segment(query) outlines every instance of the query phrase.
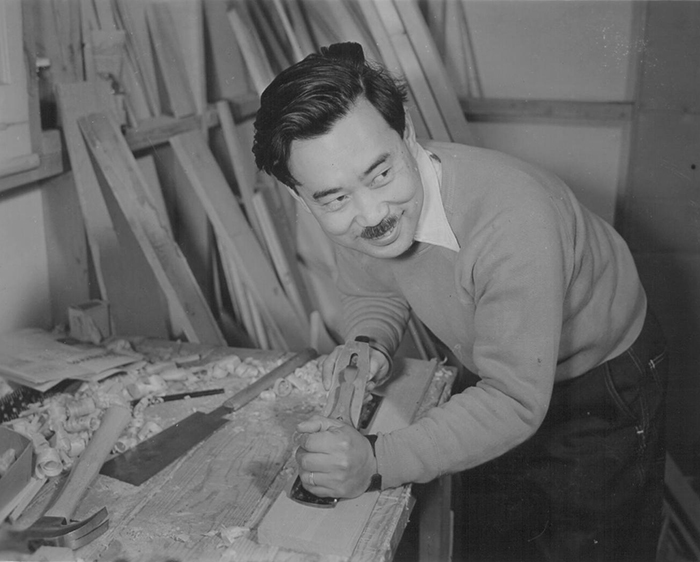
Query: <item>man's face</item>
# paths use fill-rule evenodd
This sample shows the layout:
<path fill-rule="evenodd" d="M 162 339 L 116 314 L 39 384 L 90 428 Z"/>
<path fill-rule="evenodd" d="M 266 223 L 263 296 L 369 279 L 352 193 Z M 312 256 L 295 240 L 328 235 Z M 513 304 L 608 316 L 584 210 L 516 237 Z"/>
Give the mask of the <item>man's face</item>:
<path fill-rule="evenodd" d="M 299 195 L 329 237 L 336 243 L 378 258 L 398 257 L 411 247 L 423 204 L 423 189 L 416 161 L 411 152 L 416 142 L 410 121 L 403 139 L 386 122 L 379 112 L 362 97 L 348 115 L 339 120 L 329 133 L 314 139 L 295 141 L 291 144 L 289 168 L 293 176 L 301 185 L 297 188 Z"/>

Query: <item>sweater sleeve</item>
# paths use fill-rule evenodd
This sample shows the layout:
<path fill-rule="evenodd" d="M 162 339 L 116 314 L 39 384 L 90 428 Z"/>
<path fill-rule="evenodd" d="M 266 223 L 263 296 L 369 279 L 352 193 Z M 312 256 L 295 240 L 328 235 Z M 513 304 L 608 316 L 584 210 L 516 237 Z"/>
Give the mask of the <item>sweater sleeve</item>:
<path fill-rule="evenodd" d="M 343 323 L 341 327 L 341 334 L 346 342 L 360 335 L 369 337 L 372 345 L 383 352 L 389 358 L 393 357 L 401 342 L 409 316 L 410 308 L 406 301 L 393 286 L 389 272 L 373 260 L 346 249 L 340 247 L 337 251 L 338 279 L 337 285 L 340 293 L 343 310 Z"/>
<path fill-rule="evenodd" d="M 570 272 L 566 255 L 567 233 L 563 231 L 555 209 L 544 200 L 524 201 L 500 211 L 472 233 L 473 238 L 458 257 L 455 275 L 474 307 L 474 335 L 472 355 L 481 382 L 453 397 L 441 407 L 431 409 L 422 419 L 406 428 L 379 436 L 376 445 L 379 468 L 386 488 L 410 482 L 427 482 L 443 474 L 464 470 L 493 459 L 521 443 L 535 432 L 544 418 L 552 392 L 562 326 L 564 294 Z"/>

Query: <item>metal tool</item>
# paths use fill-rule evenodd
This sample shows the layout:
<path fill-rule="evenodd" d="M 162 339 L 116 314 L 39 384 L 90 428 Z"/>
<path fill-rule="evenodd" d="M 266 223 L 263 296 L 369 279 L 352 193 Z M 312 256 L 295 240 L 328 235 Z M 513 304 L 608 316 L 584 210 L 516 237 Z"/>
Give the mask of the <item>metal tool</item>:
<path fill-rule="evenodd" d="M 352 426 L 358 428 L 360 424 L 362 408 L 365 396 L 365 389 L 369 376 L 369 339 L 363 336 L 359 336 L 352 342 L 348 342 L 336 360 L 331 386 L 323 414 L 327 417 L 339 420 Z M 319 497 L 305 489 L 298 474 L 290 490 L 289 497 L 298 502 L 309 506 L 330 508 L 337 504 L 338 499 L 331 497 Z"/>
<path fill-rule="evenodd" d="M 195 412 L 183 420 L 142 442 L 131 449 L 109 460 L 103 465 L 101 473 L 119 480 L 138 486 L 159 472 L 198 444 L 206 439 L 229 420 L 224 416 L 241 408 L 255 398 L 263 391 L 273 386 L 276 380 L 286 377 L 297 369 L 318 356 L 316 350 L 308 348 L 300 352 L 229 399 L 211 413 Z"/>
<path fill-rule="evenodd" d="M 98 428 L 92 436 L 86 448 L 77 460 L 60 492 L 48 510 L 34 523 L 28 528 L 11 532 L 15 538 L 26 542 L 31 551 L 43 545 L 68 547 L 75 549 L 87 544 L 106 531 L 109 523 L 107 509 L 103 508 L 83 521 L 71 522 L 72 516 L 80 500 L 97 475 L 101 466 L 109 454 L 114 444 L 131 419 L 130 409 L 120 405 L 114 405 L 107 409 Z"/>
<path fill-rule="evenodd" d="M 131 400 L 130 404 L 133 408 L 138 405 L 143 401 L 147 401 L 148 405 L 157 404 L 164 402 L 176 401 L 220 394 L 224 393 L 224 389 L 220 388 L 212 389 L 196 391 L 165 395 L 155 395 Z"/>

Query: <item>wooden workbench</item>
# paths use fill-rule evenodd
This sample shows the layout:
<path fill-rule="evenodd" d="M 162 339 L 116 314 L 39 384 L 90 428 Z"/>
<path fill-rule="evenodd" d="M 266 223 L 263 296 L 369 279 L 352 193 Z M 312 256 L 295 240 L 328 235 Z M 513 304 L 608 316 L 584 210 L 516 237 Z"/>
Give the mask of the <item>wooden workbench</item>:
<path fill-rule="evenodd" d="M 138 487 L 100 475 L 82 501 L 74 517 L 80 521 L 107 505 L 111 528 L 92 543 L 76 550 L 76 556 L 87 561 L 162 562 L 175 560 L 204 562 L 234 560 L 277 562 L 340 560 L 336 557 L 309 555 L 258 544 L 256 534 L 257 526 L 294 471 L 294 429 L 298 422 L 321 410 L 325 397 L 322 392 L 317 395 L 291 395 L 271 401 L 257 399 L 230 416 L 230 422 L 169 467 Z M 392 559 L 414 504 L 410 486 L 382 492 L 350 560 L 373 562 Z M 164 424 L 173 424 L 196 410 L 208 412 L 244 386 L 245 382 L 228 377 L 220 380 L 226 394 L 150 406 Z M 136 344 L 138 351 L 147 354 L 177 346 L 178 354 L 199 353 L 209 361 L 232 354 L 267 361 L 279 360 L 284 353 L 143 340 Z M 425 410 L 444 398 L 452 383 L 453 373 L 441 369 L 439 377 L 435 377 L 420 409 Z M 46 486 L 22 517 L 26 522 L 37 518 L 61 483 L 61 479 Z"/>

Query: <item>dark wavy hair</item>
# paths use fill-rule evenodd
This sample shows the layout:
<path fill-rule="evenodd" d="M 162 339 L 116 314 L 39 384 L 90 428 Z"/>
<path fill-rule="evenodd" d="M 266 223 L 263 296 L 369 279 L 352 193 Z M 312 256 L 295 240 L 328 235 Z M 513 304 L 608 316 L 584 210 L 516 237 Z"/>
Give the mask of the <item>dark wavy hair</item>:
<path fill-rule="evenodd" d="M 296 140 L 305 140 L 318 137 L 330 131 L 334 124 L 347 114 L 360 97 L 366 98 L 384 118 L 390 127 L 403 137 L 405 126 L 405 112 L 404 105 L 407 100 L 406 87 L 404 82 L 392 76 L 384 67 L 366 60 L 361 45 L 347 41 L 324 47 L 283 71 L 275 78 L 262 94 L 254 125 L 255 130 L 253 150 L 257 167 L 295 190 L 299 184 L 289 171 L 288 164 L 291 143 Z"/>

